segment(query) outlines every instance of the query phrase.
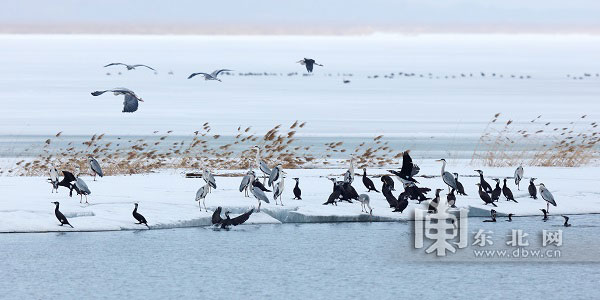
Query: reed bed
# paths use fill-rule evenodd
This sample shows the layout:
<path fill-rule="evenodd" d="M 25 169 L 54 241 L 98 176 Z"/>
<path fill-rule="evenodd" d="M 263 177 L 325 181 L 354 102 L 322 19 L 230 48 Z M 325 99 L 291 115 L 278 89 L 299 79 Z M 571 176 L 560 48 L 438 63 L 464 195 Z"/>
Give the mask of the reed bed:
<path fill-rule="evenodd" d="M 155 131 L 156 139 L 151 140 L 120 137 L 115 141 L 105 141 L 105 134 L 95 134 L 88 140 L 77 146 L 70 142 L 64 147 L 57 146 L 56 141 L 61 139 L 62 132 L 57 133 L 53 138 L 42 141 L 42 154 L 33 158 L 20 160 L 6 170 L 0 170 L 0 174 L 15 176 L 36 176 L 47 175 L 50 166 L 54 165 L 58 170 L 75 170 L 78 166 L 84 174 L 88 172 L 87 157 L 92 156 L 99 160 L 106 175 L 116 175 L 148 173 L 163 169 L 181 169 L 189 171 L 197 171 L 204 168 L 213 169 L 247 169 L 255 166 L 256 150 L 252 147 L 258 144 L 261 148 L 261 157 L 271 166 L 281 163 L 285 169 L 331 167 L 333 154 L 348 154 L 346 158 L 354 157 L 357 167 L 378 167 L 399 164 L 402 153 L 390 148 L 381 135 L 367 140 L 353 149 L 345 149 L 341 140 L 324 144 L 325 151 L 317 156 L 311 153 L 312 146 L 297 145 L 300 138 L 295 135 L 306 126 L 306 122 L 296 121 L 289 126 L 278 125 L 263 134 L 255 134 L 250 127 L 238 127 L 232 143 L 215 143 L 222 135 L 213 134 L 209 123 L 204 124 L 188 138 L 176 141 L 169 140 L 172 130 L 162 133 Z M 240 146 L 235 148 L 244 150 L 232 151 L 233 145 Z M 165 152 L 165 143 L 169 143 Z"/>
<path fill-rule="evenodd" d="M 541 115 L 527 122 L 517 123 L 509 119 L 502 119 L 501 113 L 497 113 L 486 126 L 473 153 L 471 163 L 497 167 L 523 165 L 540 166 L 577 167 L 590 164 L 593 160 L 598 158 L 599 151 L 600 133 L 597 122 L 588 121 L 587 115 L 583 115 L 576 120 L 560 126 L 544 121 Z"/>

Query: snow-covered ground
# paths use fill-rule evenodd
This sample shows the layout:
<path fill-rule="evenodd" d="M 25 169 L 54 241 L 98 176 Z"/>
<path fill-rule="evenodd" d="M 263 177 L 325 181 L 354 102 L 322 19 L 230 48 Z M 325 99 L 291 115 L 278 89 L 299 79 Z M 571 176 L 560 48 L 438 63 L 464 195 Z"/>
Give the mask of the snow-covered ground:
<path fill-rule="evenodd" d="M 51 185 L 42 177 L 3 177 L 0 183 L 2 198 L 0 205 L 0 232 L 86 231 L 146 229 L 136 223 L 131 214 L 134 202 L 140 202 L 139 212 L 146 217 L 151 228 L 170 228 L 209 225 L 212 212 L 219 205 L 235 214 L 241 213 L 257 205 L 255 198 L 246 198 L 237 190 L 242 177 L 216 176 L 218 188 L 208 195 L 206 202 L 209 212 L 201 211 L 194 200 L 196 191 L 205 182 L 201 179 L 185 178 L 181 171 L 165 171 L 160 173 L 129 176 L 115 176 L 99 178 L 95 183 L 90 176 L 83 177 L 92 191 L 89 197 L 89 205 L 79 204 L 79 197 L 69 198 L 67 189 L 60 188 L 58 194 L 50 194 Z M 322 169 L 306 170 L 287 170 L 286 189 L 283 196 L 284 206 L 262 203 L 261 213 L 253 213 L 247 224 L 310 222 L 404 221 L 411 218 L 412 211 L 419 206 L 416 201 L 411 201 L 407 210 L 402 214 L 392 212 L 381 193 L 370 193 L 373 216 L 361 212 L 360 203 L 341 203 L 337 206 L 323 205 L 332 190 L 332 183 L 325 178 L 333 175 L 340 176 L 344 170 Z M 597 180 L 592 177 L 600 169 L 592 167 L 576 168 L 542 168 L 526 167 L 524 179 L 519 192 L 511 179 L 508 183 L 519 203 L 514 203 L 501 200 L 496 208 L 500 216 L 510 213 L 520 216 L 541 215 L 540 209 L 546 206 L 543 199 L 533 200 L 528 197 L 527 186 L 529 177 L 536 177 L 549 188 L 554 195 L 559 206 L 550 208 L 552 215 L 569 214 L 600 213 L 600 193 Z M 478 180 L 472 169 L 464 163 L 448 165 L 447 170 L 470 176 L 460 178 L 469 196 L 458 196 L 457 206 L 470 208 L 470 216 L 488 216 L 491 205 L 484 206 L 478 195 L 475 184 Z M 61 210 L 75 228 L 61 227 L 54 216 L 54 206 L 51 201 L 59 201 Z M 510 177 L 515 171 L 511 168 L 485 168 L 485 174 L 488 181 L 493 177 Z M 422 175 L 438 175 L 441 166 L 432 160 L 421 163 Z M 445 187 L 439 177 L 429 178 L 417 177 L 422 185 L 433 189 Z M 293 177 L 299 177 L 303 200 L 292 200 Z M 358 175 L 353 185 L 360 194 L 366 191 Z M 370 175 L 385 174 L 385 170 L 368 169 Z M 243 171 L 215 171 L 217 175 L 239 173 Z M 372 178 L 377 186 L 382 186 L 378 178 Z M 400 192 L 399 183 L 395 195 Z M 427 202 L 423 202 L 422 206 L 426 208 Z"/>

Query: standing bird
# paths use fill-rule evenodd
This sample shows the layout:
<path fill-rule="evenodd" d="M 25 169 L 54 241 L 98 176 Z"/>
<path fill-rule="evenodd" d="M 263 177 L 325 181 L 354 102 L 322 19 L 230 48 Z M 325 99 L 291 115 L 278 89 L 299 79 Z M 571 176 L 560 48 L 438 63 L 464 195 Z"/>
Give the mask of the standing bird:
<path fill-rule="evenodd" d="M 301 195 L 301 189 L 299 187 L 299 178 L 292 178 L 296 181 L 295 186 L 293 189 L 294 197 L 295 200 L 302 200 Z"/>
<path fill-rule="evenodd" d="M 97 160 L 91 156 L 88 157 L 88 162 L 90 169 L 92 172 L 94 176 L 94 181 L 96 181 L 96 175 L 103 177 L 103 172 Z"/>
<path fill-rule="evenodd" d="M 266 162 L 260 158 L 260 150 L 261 150 L 259 146 L 254 146 L 254 150 L 255 148 L 257 150 L 256 154 L 256 158 L 255 160 L 257 167 L 263 174 L 263 185 L 264 183 L 264 179 L 265 179 L 270 175 L 272 171 L 268 166 Z"/>
<path fill-rule="evenodd" d="M 87 196 L 91 194 L 91 192 L 84 180 L 79 177 L 79 173 L 76 178 L 75 184 L 74 184 L 77 189 L 77 191 L 80 196 L 80 203 L 82 203 L 82 199 L 84 195 L 86 198 L 86 204 L 88 203 Z"/>
<path fill-rule="evenodd" d="M 65 216 L 59 210 L 59 202 L 50 202 L 54 204 L 55 204 L 55 215 L 58 220 L 61 224 L 60 226 L 67 225 L 68 225 L 73 228 L 74 228 L 69 222 Z"/>
<path fill-rule="evenodd" d="M 396 197 L 392 195 L 391 187 L 388 185 L 384 184 L 384 185 L 382 188 L 382 192 L 388 203 L 390 208 L 394 208 L 398 205 L 398 201 Z"/>
<path fill-rule="evenodd" d="M 367 176 L 366 168 L 363 168 L 363 174 L 362 181 L 364 185 L 368 190 L 366 191 L 368 192 L 372 191 L 379 192 L 375 187 L 373 181 L 369 178 Z"/>
<path fill-rule="evenodd" d="M 539 193 L 543 199 L 547 202 L 547 211 L 549 214 L 549 205 L 551 204 L 556 207 L 557 205 L 552 194 L 550 192 L 545 186 L 543 183 L 540 183 L 539 186 Z"/>
<path fill-rule="evenodd" d="M 245 195 L 245 197 L 249 197 L 248 190 L 253 186 L 252 183 L 254 182 L 255 176 L 254 171 L 250 170 L 249 170 L 243 178 L 240 184 L 239 190 L 240 192 L 244 191 Z"/>
<path fill-rule="evenodd" d="M 503 194 L 507 200 L 508 201 L 513 201 L 517 203 L 518 203 L 514 198 L 512 191 L 510 190 L 506 184 L 507 180 L 508 179 L 504 178 L 504 184 L 502 190 Z"/>
<path fill-rule="evenodd" d="M 430 213 L 437 213 L 437 209 L 439 205 L 440 201 L 440 197 L 439 193 L 444 189 L 436 189 L 435 194 L 435 198 L 430 201 L 428 211 Z"/>
<path fill-rule="evenodd" d="M 394 185 L 394 181 L 391 177 L 387 175 L 382 175 L 380 179 L 383 183 L 382 190 L 383 188 L 383 186 L 387 185 L 390 189 L 391 191 L 395 191 Z"/>
<path fill-rule="evenodd" d="M 408 202 L 407 196 L 405 192 L 403 192 L 398 196 L 397 203 L 396 207 L 393 212 L 398 212 L 403 213 L 403 212 L 407 207 L 409 203 Z"/>
<path fill-rule="evenodd" d="M 304 59 L 297 62 L 298 63 L 302 65 L 305 65 L 308 72 L 311 73 L 312 73 L 314 64 L 315 65 L 320 66 L 324 66 L 321 64 L 316 63 L 314 59 L 304 58 Z"/>
<path fill-rule="evenodd" d="M 274 183 L 273 190 L 273 196 L 276 206 L 277 204 L 277 199 L 278 197 L 281 205 L 282 207 L 283 205 L 282 200 L 282 196 L 284 189 L 284 181 L 285 175 L 286 173 L 282 171 L 278 182 Z"/>
<path fill-rule="evenodd" d="M 269 200 L 264 192 L 259 188 L 254 186 L 251 190 L 252 195 L 258 200 L 258 207 L 257 212 L 260 212 L 261 202 L 262 201 L 267 202 L 265 203 L 270 203 Z"/>
<path fill-rule="evenodd" d="M 496 181 L 496 186 L 492 192 L 491 195 L 492 202 L 493 201 L 497 202 L 499 200 L 501 193 L 502 195 L 502 190 L 499 183 L 500 182 L 499 179 L 495 178 L 492 179 L 495 181 Z"/>
<path fill-rule="evenodd" d="M 90 94 L 93 96 L 99 96 L 107 92 L 113 92 L 115 96 L 124 95 L 123 108 L 122 113 L 132 113 L 137 111 L 139 103 L 137 102 L 139 101 L 143 102 L 143 99 L 139 97 L 132 91 L 126 88 L 115 88 L 115 89 L 100 91 L 95 91 Z"/>
<path fill-rule="evenodd" d="M 448 185 L 449 191 L 451 188 L 456 190 L 457 188 L 455 177 L 449 172 L 445 171 L 446 161 L 445 159 L 441 159 L 437 161 L 441 161 L 443 163 L 442 165 L 441 172 L 441 176 L 445 184 Z"/>
<path fill-rule="evenodd" d="M 137 64 L 131 65 L 123 63 L 111 63 L 104 66 L 105 67 L 121 65 L 126 67 L 128 71 L 129 70 L 133 70 L 138 67 L 144 67 L 154 71 L 156 71 L 155 69 L 149 66 L 142 64 Z"/>
<path fill-rule="evenodd" d="M 213 225 L 221 225 L 221 229 L 228 229 L 229 226 L 236 226 L 242 224 L 248 220 L 250 216 L 254 211 L 254 208 L 245 213 L 234 218 L 230 218 L 229 211 L 225 212 L 226 219 L 222 219 L 220 215 L 223 207 L 218 207 L 214 212 L 211 221 Z"/>
<path fill-rule="evenodd" d="M 337 199 L 338 201 L 342 193 L 341 187 L 340 185 L 336 185 L 334 181 L 334 187 L 332 192 L 328 198 L 328 200 L 322 205 L 326 205 L 330 204 L 338 206 L 337 205 Z"/>
<path fill-rule="evenodd" d="M 564 219 L 565 220 L 563 225 L 565 226 L 563 227 L 570 227 L 571 225 L 569 222 L 568 224 L 569 218 L 568 216 L 563 216 L 565 215 L 562 216 Z"/>
<path fill-rule="evenodd" d="M 273 185 L 274 182 L 278 180 L 281 176 L 282 169 L 282 165 L 280 164 L 279 164 L 274 168 L 272 169 L 270 174 L 269 176 L 268 185 L 269 187 Z"/>
<path fill-rule="evenodd" d="M 207 183 L 208 187 L 208 192 L 211 192 L 211 189 L 216 189 L 217 187 L 215 178 L 211 172 L 207 169 L 203 169 L 203 173 L 202 176 L 203 180 Z"/>
<path fill-rule="evenodd" d="M 216 77 L 222 72 L 228 72 L 233 70 L 225 69 L 219 69 L 221 70 L 216 70 L 209 74 L 207 73 L 201 72 L 193 73 L 190 75 L 189 75 L 187 79 L 190 79 L 198 75 L 200 75 L 204 76 L 204 79 L 207 80 L 216 80 L 220 82 L 222 81 L 218 78 Z"/>
<path fill-rule="evenodd" d="M 370 205 L 370 197 L 366 194 L 360 194 L 358 198 L 358 201 L 361 202 L 361 212 L 363 212 L 363 211 L 372 215 L 372 209 Z M 370 210 L 368 211 L 367 212 L 367 207 Z"/>
<path fill-rule="evenodd" d="M 201 211 L 202 207 L 200 201 L 201 199 L 203 204 L 206 212 L 208 212 L 208 211 L 205 204 L 205 199 L 208 194 L 210 187 L 210 185 L 209 184 L 205 184 L 205 185 L 199 188 L 196 194 L 195 201 L 198 201 L 198 204 Z"/>
<path fill-rule="evenodd" d="M 496 222 L 496 212 L 493 208 L 490 212 L 491 216 L 491 219 L 489 220 L 485 220 L 482 222 Z"/>
<path fill-rule="evenodd" d="M 452 173 L 455 175 L 455 179 L 457 187 L 456 193 L 459 195 L 467 196 L 467 195 L 464 190 L 464 186 L 458 180 L 459 174 L 457 173 Z"/>
<path fill-rule="evenodd" d="M 59 179 L 58 170 L 54 167 L 56 166 L 52 165 L 49 171 L 49 175 L 50 175 L 49 181 L 52 185 L 52 189 L 51 192 L 53 193 L 56 191 L 58 194 L 59 181 L 60 183 Z"/>
<path fill-rule="evenodd" d="M 132 213 L 133 217 L 139 222 L 135 224 L 142 224 L 148 227 L 148 229 L 150 228 L 144 216 L 137 212 L 138 206 L 138 202 L 134 203 L 134 209 Z"/>
<path fill-rule="evenodd" d="M 508 222 L 512 222 L 512 216 L 515 214 L 509 213 L 508 215 L 508 219 L 506 221 Z"/>
<path fill-rule="evenodd" d="M 452 208 L 456 208 L 455 204 L 456 202 L 456 197 L 454 193 L 455 191 L 453 188 L 450 193 L 447 194 L 447 201 L 448 205 Z"/>
<path fill-rule="evenodd" d="M 475 170 L 480 176 L 480 184 L 483 190 L 487 193 L 492 193 L 492 189 L 490 185 L 485 180 L 483 176 L 483 171 L 481 170 Z"/>
<path fill-rule="evenodd" d="M 479 188 L 479 190 L 478 190 L 481 200 L 485 201 L 485 205 L 490 204 L 491 204 L 495 207 L 497 207 L 497 206 L 488 194 L 483 189 L 480 182 L 476 184 Z"/>
<path fill-rule="evenodd" d="M 353 160 L 353 156 L 351 156 L 350 160 L 350 164 L 349 168 L 344 175 L 344 182 L 351 183 L 349 184 L 353 183 L 354 177 L 354 171 Z"/>
<path fill-rule="evenodd" d="M 535 186 L 534 181 L 537 179 L 535 178 L 531 178 L 530 181 L 528 188 L 529 193 L 531 198 L 536 199 L 537 199 L 537 190 Z"/>
<path fill-rule="evenodd" d="M 520 182 L 522 179 L 524 174 L 524 170 L 522 166 L 521 165 L 515 170 L 514 177 L 515 183 L 518 187 L 518 190 L 520 190 Z"/>

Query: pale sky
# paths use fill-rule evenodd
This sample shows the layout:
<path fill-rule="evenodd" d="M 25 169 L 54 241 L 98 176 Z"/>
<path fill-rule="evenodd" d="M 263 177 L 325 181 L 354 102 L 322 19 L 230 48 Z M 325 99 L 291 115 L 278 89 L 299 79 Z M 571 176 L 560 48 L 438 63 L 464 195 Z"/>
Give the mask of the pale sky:
<path fill-rule="evenodd" d="M 214 1 L 180 0 L 161 1 L 157 0 L 112 0 L 96 1 L 74 0 L 0 0 L 0 32 L 78 32 L 203 33 L 274 33 L 333 32 L 337 33 L 378 31 L 395 32 L 450 31 L 567 32 L 600 32 L 600 1 L 592 0 L 390 0 L 295 0 L 291 1 L 277 0 L 222 0 Z"/>

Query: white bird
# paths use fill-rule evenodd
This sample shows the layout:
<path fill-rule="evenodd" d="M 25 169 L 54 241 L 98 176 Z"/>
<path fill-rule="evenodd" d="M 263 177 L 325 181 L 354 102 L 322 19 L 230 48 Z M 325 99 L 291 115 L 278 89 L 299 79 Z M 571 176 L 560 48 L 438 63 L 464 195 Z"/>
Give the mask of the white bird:
<path fill-rule="evenodd" d="M 282 196 L 284 189 L 284 181 L 285 175 L 286 173 L 282 171 L 280 176 L 280 180 L 276 183 L 274 185 L 273 191 L 273 195 L 275 202 L 276 206 L 277 204 L 277 198 L 279 198 L 281 206 L 283 206 L 282 200 Z"/>
<path fill-rule="evenodd" d="M 252 183 L 253 183 L 255 179 L 255 175 L 254 171 L 250 170 L 248 170 L 248 171 L 244 177 L 242 179 L 239 189 L 240 192 L 244 191 L 245 193 L 245 197 L 249 197 L 248 190 L 253 186 Z"/>
<path fill-rule="evenodd" d="M 452 188 L 456 190 L 457 190 L 457 186 L 455 178 L 450 172 L 445 171 L 446 161 L 445 159 L 441 159 L 436 161 L 441 161 L 443 164 L 441 170 L 441 176 L 444 182 L 448 185 L 449 189 Z"/>
<path fill-rule="evenodd" d="M 216 80 L 221 82 L 221 80 L 216 77 L 222 72 L 226 72 L 231 71 L 233 70 L 225 69 L 219 69 L 221 70 L 216 70 L 209 74 L 207 73 L 201 72 L 193 73 L 190 75 L 189 75 L 188 79 L 190 79 L 198 75 L 200 75 L 204 76 L 204 79 L 207 80 Z"/>
<path fill-rule="evenodd" d="M 547 211 L 549 214 L 549 204 L 551 204 L 556 207 L 557 205 L 552 194 L 551 193 L 545 186 L 543 183 L 540 183 L 539 186 L 539 192 L 542 197 L 547 203 Z"/>
<path fill-rule="evenodd" d="M 91 156 L 88 157 L 88 162 L 90 169 L 92 172 L 94 176 L 94 181 L 96 181 L 96 175 L 103 177 L 103 172 L 100 165 L 96 159 Z"/>
<path fill-rule="evenodd" d="M 54 165 L 52 165 L 49 171 L 50 177 L 50 181 L 52 185 L 52 193 L 54 193 L 54 191 L 58 192 L 58 190 L 59 176 L 58 171 Z"/>
<path fill-rule="evenodd" d="M 352 183 L 354 179 L 354 173 L 353 156 L 351 156 L 350 160 L 350 164 L 349 168 L 346 172 L 344 176 L 344 182 L 348 183 Z"/>
<path fill-rule="evenodd" d="M 209 212 L 208 211 L 205 204 L 205 199 L 207 195 L 210 188 L 209 184 L 205 184 L 204 186 L 200 187 L 196 194 L 195 202 L 196 201 L 198 201 L 198 204 L 201 210 L 201 207 L 200 200 L 202 200 L 202 204 L 204 205 L 205 211 Z"/>
<path fill-rule="evenodd" d="M 358 201 L 361 202 L 361 212 L 366 212 L 372 215 L 372 209 L 370 205 L 370 197 L 366 194 L 360 194 L 358 198 Z M 367 206 L 369 210 L 368 212 L 367 210 Z"/>
<path fill-rule="evenodd" d="M 265 193 L 259 188 L 254 186 L 251 190 L 252 195 L 258 200 L 258 207 L 257 212 L 260 212 L 261 202 L 262 201 L 267 202 L 265 203 L 270 203 L 270 202 Z"/>
<path fill-rule="evenodd" d="M 522 166 L 520 165 L 515 171 L 514 175 L 515 183 L 518 186 L 518 190 L 520 190 L 520 185 L 519 187 L 520 182 L 522 179 L 524 174 L 524 170 Z"/>
<path fill-rule="evenodd" d="M 128 71 L 129 70 L 132 70 L 138 67 L 144 67 L 154 71 L 157 71 L 151 67 L 148 66 L 143 64 L 137 64 L 131 65 L 123 63 L 111 63 L 106 65 L 103 67 L 116 66 L 121 65 L 126 67 Z"/>
<path fill-rule="evenodd" d="M 203 173 L 202 176 L 203 180 L 207 183 L 208 187 L 208 192 L 211 192 L 211 189 L 217 189 L 215 177 L 213 175 L 209 170 L 205 169 L 203 169 Z"/>

